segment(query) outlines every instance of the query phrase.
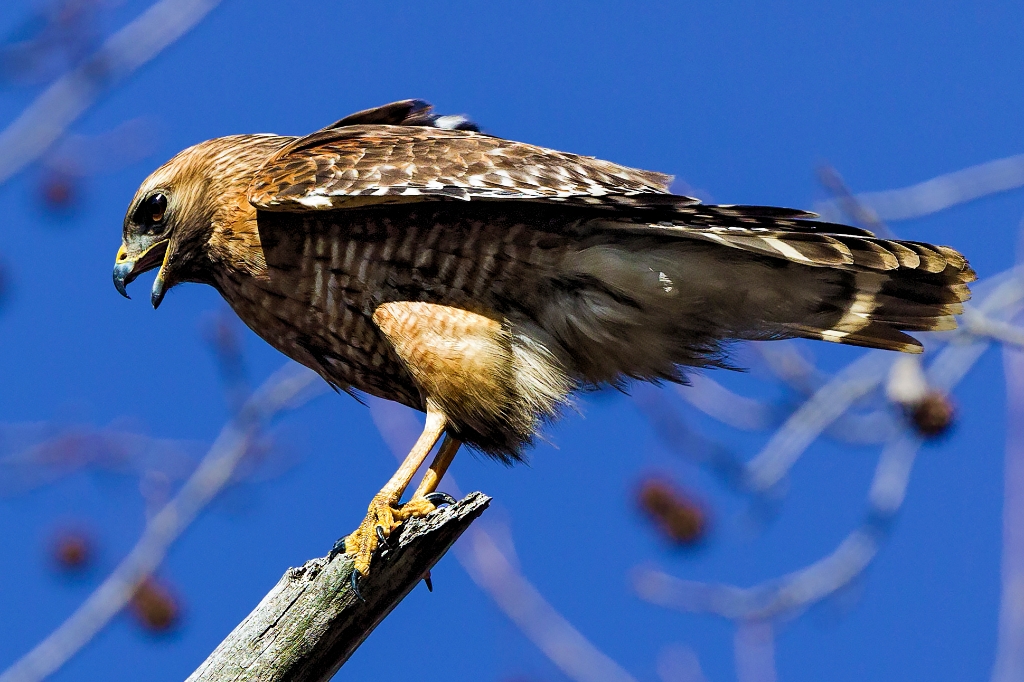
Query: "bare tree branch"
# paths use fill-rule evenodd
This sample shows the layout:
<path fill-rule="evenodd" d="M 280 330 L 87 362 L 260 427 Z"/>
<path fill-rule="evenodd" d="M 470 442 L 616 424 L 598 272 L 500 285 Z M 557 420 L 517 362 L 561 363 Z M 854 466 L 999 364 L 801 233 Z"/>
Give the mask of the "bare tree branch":
<path fill-rule="evenodd" d="M 188 678 L 188 682 L 317 682 L 329 680 L 370 633 L 415 586 L 489 504 L 490 498 L 476 491 L 457 504 L 434 512 L 427 517 L 406 522 L 389 540 L 393 548 L 385 551 L 375 560 L 373 573 L 361 582 L 360 590 L 367 601 L 361 601 L 350 587 L 353 559 L 341 554 L 307 561 L 301 568 L 289 569 L 249 616 L 238 625 L 199 668 Z"/>
<path fill-rule="evenodd" d="M 682 644 L 671 644 L 664 647 L 659 654 L 657 664 L 657 672 L 661 682 L 708 682 L 702 670 L 699 658 L 692 647 Z"/>
<path fill-rule="evenodd" d="M 550 604 L 533 585 L 522 576 L 499 548 L 493 537 L 482 530 L 473 529 L 467 537 L 469 545 L 458 549 L 460 561 L 471 577 L 496 603 L 530 641 L 536 646 L 568 677 L 577 682 L 636 682 L 635 678 L 599 650 Z"/>
<path fill-rule="evenodd" d="M 903 220 L 932 214 L 966 202 L 1024 186 L 1024 154 L 1021 154 L 981 164 L 947 174 L 907 187 L 893 190 L 856 194 L 856 200 L 870 209 L 877 218 L 883 220 Z M 841 210 L 841 201 L 834 200 L 816 205 L 817 212 L 829 218 L 835 217 Z"/>
<path fill-rule="evenodd" d="M 764 621 L 781 617 L 789 617 L 839 590 L 860 575 L 877 553 L 882 535 L 886 529 L 885 521 L 896 513 L 903 501 L 913 461 L 921 440 L 908 436 L 895 441 L 886 448 L 877 465 L 869 497 L 871 508 L 863 525 L 849 534 L 832 553 L 808 566 L 782 577 L 748 588 L 683 580 L 651 568 L 638 568 L 633 577 L 634 587 L 641 598 L 660 605 L 685 611 L 704 612 L 739 621 Z"/>
<path fill-rule="evenodd" d="M 96 52 L 52 83 L 0 134 L 0 183 L 4 182 L 35 160 L 63 135 L 70 125 L 88 110 L 105 90 L 132 73 L 186 33 L 219 4 L 220 0 L 159 0 L 134 20 L 109 37 Z"/>
<path fill-rule="evenodd" d="M 51 634 L 0 676 L 0 682 L 35 682 L 43 679 L 58 669 L 110 622 L 129 602 L 139 584 L 159 566 L 171 545 L 231 478 L 232 474 L 258 437 L 267 422 L 282 411 L 296 407 L 326 389 L 326 385 L 310 370 L 289 363 L 264 383 L 235 418 L 225 426 L 205 457 L 172 500 L 150 519 L 136 545 L 115 569 L 78 609 Z"/>
<path fill-rule="evenodd" d="M 695 373 L 689 379 L 690 385 L 674 387 L 681 398 L 698 410 L 727 425 L 740 430 L 761 431 L 776 427 L 784 415 L 782 409 L 777 405 L 739 395 L 728 389 L 706 375 Z"/>
<path fill-rule="evenodd" d="M 812 394 L 828 381 L 831 377 L 817 368 L 814 364 L 793 341 L 780 341 L 771 343 L 758 343 L 752 344 L 752 348 L 772 373 L 795 391 L 807 395 Z"/>
<path fill-rule="evenodd" d="M 745 622 L 738 624 L 734 638 L 735 663 L 738 682 L 776 682 L 777 678 L 775 662 L 775 640 L 773 624 L 767 622 Z"/>
<path fill-rule="evenodd" d="M 1004 363 L 1007 387 L 1008 409 L 1005 462 L 1002 571 L 997 647 L 992 682 L 1009 682 L 1024 679 L 1024 354 L 1018 349 L 1004 349 Z"/>
<path fill-rule="evenodd" d="M 833 193 L 835 201 L 843 212 L 856 222 L 880 236 L 887 238 L 896 238 L 888 226 L 882 222 L 876 212 L 862 202 L 860 198 L 854 195 L 836 169 L 830 166 L 823 166 L 818 169 L 818 177 L 824 187 Z"/>
<path fill-rule="evenodd" d="M 995 319 L 971 307 L 965 307 L 962 319 L 966 331 L 977 336 L 983 336 L 1010 346 L 1024 347 L 1024 329 L 1004 321 Z"/>
<path fill-rule="evenodd" d="M 690 377 L 690 386 L 674 386 L 677 393 L 694 408 L 732 428 L 749 431 L 765 431 L 779 427 L 793 412 L 789 404 L 764 401 L 736 394 L 708 376 L 695 374 Z M 886 442 L 895 431 L 891 414 L 877 409 L 863 414 L 845 413 L 824 429 L 824 434 L 843 441 L 858 444 L 880 444 Z"/>
<path fill-rule="evenodd" d="M 1004 342 L 1003 356 L 1007 398 L 1007 426 L 1004 471 L 1003 535 L 1001 575 L 1001 591 L 998 624 L 998 636 L 991 682 L 1008 682 L 1024 678 L 1024 443 L 1024 364 L 1023 344 L 1018 342 L 1023 335 L 1019 327 L 984 316 L 987 311 L 972 311 L 974 319 L 980 317 L 990 337 Z M 1012 300 L 1012 293 L 1024 297 L 1024 289 L 1018 277 L 1012 277 L 1003 287 L 1008 293 L 1002 298 Z M 1006 317 L 1013 320 L 1016 310 Z M 1012 287 L 1016 283 L 1016 292 Z"/>
<path fill-rule="evenodd" d="M 745 479 L 754 491 L 766 491 L 779 482 L 810 444 L 820 435 L 822 431 L 842 415 L 858 399 L 877 388 L 893 358 L 873 352 L 865 355 L 847 367 L 821 388 L 792 415 L 772 437 L 759 454 L 746 465 Z"/>

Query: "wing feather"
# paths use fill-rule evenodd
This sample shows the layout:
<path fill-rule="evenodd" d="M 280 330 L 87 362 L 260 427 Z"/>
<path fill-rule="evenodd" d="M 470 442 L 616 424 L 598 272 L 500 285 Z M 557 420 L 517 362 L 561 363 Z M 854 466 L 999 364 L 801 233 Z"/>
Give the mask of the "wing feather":
<path fill-rule="evenodd" d="M 406 99 L 353 113 L 327 126 L 324 130 L 356 125 L 375 125 L 420 126 L 449 129 L 479 131 L 479 127 L 473 122 L 463 115 L 440 115 L 433 113 L 433 107 L 428 102 L 418 99 Z"/>
<path fill-rule="evenodd" d="M 257 173 L 249 188 L 249 201 L 259 209 L 293 211 L 347 208 L 374 204 L 441 199 L 551 200 L 589 205 L 644 206 L 637 196 L 658 195 L 651 205 L 672 207 L 696 204 L 696 199 L 668 194 L 669 175 L 630 168 L 596 159 L 502 139 L 471 131 L 421 126 L 346 123 L 340 127 L 330 127 L 293 141 L 271 156 Z"/>

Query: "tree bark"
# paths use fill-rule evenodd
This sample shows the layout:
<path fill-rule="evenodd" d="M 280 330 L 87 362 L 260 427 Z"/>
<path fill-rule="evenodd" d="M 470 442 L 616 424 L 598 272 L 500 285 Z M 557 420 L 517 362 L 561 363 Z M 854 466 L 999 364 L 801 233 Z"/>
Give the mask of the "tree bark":
<path fill-rule="evenodd" d="M 308 682 L 329 680 L 370 633 L 417 584 L 488 505 L 491 498 L 475 491 L 453 506 L 435 511 L 425 518 L 409 520 L 389 538 L 390 548 L 374 557 L 371 575 L 359 581 L 359 590 L 366 601 L 361 601 L 350 588 L 353 561 L 345 554 L 309 560 L 302 567 L 289 569 L 249 616 L 239 624 L 189 678 L 187 682 L 274 681 Z"/>

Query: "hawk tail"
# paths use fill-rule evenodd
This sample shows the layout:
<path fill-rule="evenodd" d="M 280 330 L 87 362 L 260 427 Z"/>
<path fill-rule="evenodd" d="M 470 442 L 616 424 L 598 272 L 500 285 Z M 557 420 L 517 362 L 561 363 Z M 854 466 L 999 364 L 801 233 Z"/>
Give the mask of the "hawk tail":
<path fill-rule="evenodd" d="M 953 330 L 975 275 L 963 256 L 950 247 L 876 238 L 861 230 L 819 223 L 804 229 L 775 230 L 713 229 L 673 225 L 640 233 L 625 224 L 597 235 L 564 258 L 547 304 L 537 317 L 546 339 L 586 383 L 618 383 L 625 378 L 682 380 L 685 366 L 728 366 L 725 353 L 730 340 L 766 340 L 799 337 L 906 352 L 921 352 L 921 343 L 905 332 Z"/>
<path fill-rule="evenodd" d="M 954 316 L 963 312 L 963 304 L 971 295 L 967 284 L 977 277 L 963 257 L 952 248 L 905 242 L 888 241 L 893 244 L 914 250 L 920 260 L 888 270 L 855 269 L 848 273 L 844 294 L 835 302 L 842 314 L 828 325 L 796 322 L 787 325 L 795 336 L 866 347 L 914 353 L 922 351 L 921 342 L 904 332 L 943 331 L 955 329 L 957 324 Z M 859 265 L 855 256 L 854 267 Z"/>

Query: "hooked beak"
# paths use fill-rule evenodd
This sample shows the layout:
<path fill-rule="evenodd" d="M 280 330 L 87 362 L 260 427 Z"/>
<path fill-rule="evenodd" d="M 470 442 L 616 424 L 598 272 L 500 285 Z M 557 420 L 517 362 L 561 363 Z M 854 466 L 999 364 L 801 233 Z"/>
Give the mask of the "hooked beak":
<path fill-rule="evenodd" d="M 113 281 L 116 288 L 124 297 L 129 298 L 126 288 L 137 276 L 159 266 L 160 268 L 152 289 L 151 300 L 153 307 L 157 308 L 162 300 L 165 292 L 164 285 L 164 271 L 170 251 L 169 246 L 169 240 L 165 239 L 151 245 L 143 252 L 135 258 L 131 258 L 128 253 L 128 249 L 123 245 L 118 249 L 113 272 Z"/>

